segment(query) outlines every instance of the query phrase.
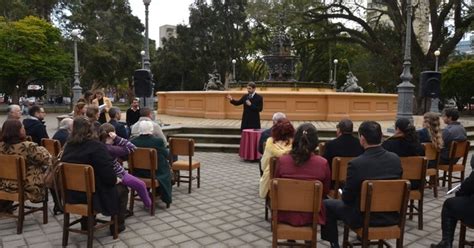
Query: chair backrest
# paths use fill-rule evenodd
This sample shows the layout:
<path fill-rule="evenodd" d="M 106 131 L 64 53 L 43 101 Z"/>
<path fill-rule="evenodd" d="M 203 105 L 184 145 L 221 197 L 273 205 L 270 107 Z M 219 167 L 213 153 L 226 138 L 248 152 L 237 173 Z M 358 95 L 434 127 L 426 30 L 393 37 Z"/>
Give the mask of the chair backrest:
<path fill-rule="evenodd" d="M 402 167 L 403 171 L 402 179 L 413 180 L 422 180 L 421 185 L 424 185 L 424 181 L 426 177 L 426 160 L 424 157 L 420 156 L 412 156 L 408 157 L 400 157 Z"/>
<path fill-rule="evenodd" d="M 173 155 L 183 155 L 190 156 L 190 157 L 194 156 L 194 143 L 195 145 L 194 139 L 178 138 L 170 138 L 169 142 L 170 154 Z"/>
<path fill-rule="evenodd" d="M 362 184 L 361 194 L 360 207 L 361 212 L 398 212 L 403 215 L 406 211 L 407 204 L 409 193 L 408 195 L 409 183 L 407 180 L 365 180 Z"/>
<path fill-rule="evenodd" d="M 61 177 L 60 177 L 62 189 L 66 191 L 70 190 L 72 191 L 85 192 L 87 196 L 88 194 L 92 195 L 95 191 L 95 183 L 94 170 L 92 166 L 85 164 L 78 164 L 74 163 L 60 162 L 60 171 Z"/>
<path fill-rule="evenodd" d="M 17 189 L 18 194 L 14 194 L 7 192 L 0 191 L 0 199 L 14 201 L 23 201 L 24 194 L 21 192 L 24 192 L 24 182 L 26 178 L 26 165 L 25 160 L 22 156 L 16 155 L 8 155 L 0 154 L 0 179 L 4 179 L 14 181 L 16 181 L 18 186 L 18 191 Z"/>
<path fill-rule="evenodd" d="M 469 150 L 470 146 L 470 142 L 466 140 L 467 141 L 453 141 L 450 146 L 450 159 L 459 158 L 463 158 L 463 165 L 467 164 L 466 163 L 467 157 Z"/>
<path fill-rule="evenodd" d="M 61 145 L 59 141 L 58 140 L 43 138 L 41 140 L 41 146 L 45 147 L 51 155 L 57 157 L 59 154 L 61 150 Z"/>
<path fill-rule="evenodd" d="M 136 169 L 141 169 L 150 170 L 150 175 L 154 175 L 157 173 L 155 173 L 158 168 L 158 162 L 157 153 L 156 149 L 152 148 L 147 148 L 139 147 L 133 151 L 129 156 L 128 164 L 130 172 L 131 174 Z"/>
<path fill-rule="evenodd" d="M 435 147 L 433 144 L 434 143 L 428 142 L 430 143 L 422 143 L 424 150 L 425 154 L 425 158 L 428 160 L 438 160 L 439 156 L 439 152 Z"/>
<path fill-rule="evenodd" d="M 274 178 L 276 169 L 278 165 L 279 158 L 277 157 L 273 157 L 270 159 L 269 170 L 270 174 L 269 175 L 269 180 L 273 179 Z"/>
<path fill-rule="evenodd" d="M 344 182 L 346 181 L 347 175 L 347 170 L 349 161 L 350 161 L 356 157 L 334 157 L 332 163 L 332 172 L 331 179 L 335 181 Z"/>
<path fill-rule="evenodd" d="M 313 212 L 316 219 L 320 209 L 322 197 L 322 183 L 319 181 L 313 181 L 289 179 L 276 178 L 272 180 L 272 188 L 271 192 L 272 196 L 272 210 L 277 211 L 288 211 L 309 212 Z"/>
<path fill-rule="evenodd" d="M 323 155 L 324 155 L 326 147 L 326 143 L 324 142 L 320 142 L 318 145 L 318 154 L 322 156 Z"/>

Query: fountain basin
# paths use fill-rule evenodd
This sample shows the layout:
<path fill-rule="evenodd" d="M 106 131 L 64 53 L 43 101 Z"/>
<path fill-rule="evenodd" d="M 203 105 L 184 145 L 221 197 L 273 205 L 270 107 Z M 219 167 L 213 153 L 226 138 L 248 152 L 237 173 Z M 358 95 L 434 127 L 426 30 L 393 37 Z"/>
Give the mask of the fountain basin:
<path fill-rule="evenodd" d="M 290 120 L 311 121 L 317 120 L 322 121 L 338 121 L 343 118 L 348 118 L 352 120 L 394 120 L 396 116 L 398 95 L 394 94 L 362 93 L 353 93 L 337 92 L 327 89 L 322 89 L 328 91 L 307 91 L 301 90 L 297 91 L 265 88 L 258 88 L 257 93 L 263 96 L 264 101 L 263 110 L 260 115 L 262 120 L 271 120 L 273 113 L 278 112 L 284 112 Z M 163 114 L 187 117 L 196 117 L 214 119 L 241 119 L 242 113 L 242 106 L 233 106 L 226 98 L 228 93 L 235 99 L 239 99 L 244 94 L 248 93 L 244 90 L 232 90 L 230 91 L 179 91 L 157 92 L 158 100 L 158 114 Z"/>

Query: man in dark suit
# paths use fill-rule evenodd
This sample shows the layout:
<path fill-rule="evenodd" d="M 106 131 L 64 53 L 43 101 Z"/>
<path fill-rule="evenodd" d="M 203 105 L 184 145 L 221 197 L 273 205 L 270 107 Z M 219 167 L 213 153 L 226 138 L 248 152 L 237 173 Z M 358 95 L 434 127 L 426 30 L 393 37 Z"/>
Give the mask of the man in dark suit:
<path fill-rule="evenodd" d="M 363 154 L 349 162 L 346 183 L 342 195 L 342 200 L 338 200 L 330 199 L 323 202 L 326 209 L 326 224 L 322 226 L 321 233 L 322 239 L 330 242 L 332 247 L 339 248 L 338 240 L 337 220 L 341 220 L 353 228 L 361 227 L 363 222 L 361 213 L 359 208 L 360 204 L 361 185 L 364 180 L 391 179 L 400 179 L 402 175 L 402 171 L 400 158 L 396 154 L 386 151 L 381 147 L 382 135 L 381 127 L 377 122 L 371 121 L 364 121 L 359 128 L 360 143 L 365 150 Z M 398 213 L 372 213 L 370 224 L 373 226 L 384 226 L 396 224 L 398 220 Z"/>
<path fill-rule="evenodd" d="M 261 129 L 260 122 L 260 117 L 259 113 L 263 110 L 263 99 L 260 95 L 255 92 L 256 88 L 256 84 L 253 82 L 249 82 L 247 88 L 248 94 L 244 95 L 238 100 L 233 99 L 229 93 L 226 98 L 229 99 L 231 104 L 236 106 L 244 104 L 244 108 L 242 116 L 241 126 L 241 130 L 246 129 Z"/>
<path fill-rule="evenodd" d="M 109 113 L 110 120 L 109 123 L 114 126 L 116 134 L 120 137 L 126 139 L 128 139 L 130 135 L 129 134 L 127 129 L 123 123 L 119 122 L 121 118 L 121 113 L 120 109 L 116 107 L 111 107 L 113 108 L 110 108 L 108 113 Z"/>
<path fill-rule="evenodd" d="M 330 166 L 330 169 L 332 169 L 332 162 L 333 158 L 338 156 L 343 157 L 356 157 L 362 154 L 364 150 L 360 143 L 359 139 L 352 135 L 353 131 L 353 124 L 351 120 L 347 119 L 343 119 L 336 125 L 336 132 L 337 138 L 326 143 L 325 150 L 323 156 L 328 162 Z"/>
<path fill-rule="evenodd" d="M 26 135 L 31 136 L 33 142 L 38 143 L 36 144 L 41 144 L 41 139 L 44 138 L 49 138 L 46 128 L 44 119 L 46 114 L 44 110 L 44 108 L 37 106 L 39 105 L 34 105 L 28 110 L 29 116 L 25 119 L 23 120 L 23 124 L 26 131 Z"/>
<path fill-rule="evenodd" d="M 471 173 L 469 177 L 464 180 L 461 185 L 459 191 L 456 192 L 455 197 L 449 198 L 444 202 L 441 214 L 442 240 L 437 244 L 432 244 L 430 248 L 452 248 L 453 241 L 456 227 L 458 220 L 460 220 L 468 225 L 474 225 L 474 215 L 472 214 L 472 210 L 474 207 L 474 173 Z M 474 159 L 474 154 L 471 160 L 472 162 Z"/>

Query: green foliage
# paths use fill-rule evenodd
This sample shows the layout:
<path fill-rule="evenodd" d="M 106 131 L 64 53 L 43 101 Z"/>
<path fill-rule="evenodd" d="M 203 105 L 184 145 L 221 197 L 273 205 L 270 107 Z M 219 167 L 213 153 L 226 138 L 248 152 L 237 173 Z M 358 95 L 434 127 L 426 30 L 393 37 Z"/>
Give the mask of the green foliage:
<path fill-rule="evenodd" d="M 6 19 L 15 21 L 23 18 L 30 15 L 36 16 L 46 20 L 49 20 L 54 10 L 55 6 L 57 6 L 60 0 L 43 0 L 39 1 L 23 0 L 0 0 L 0 12 Z"/>
<path fill-rule="evenodd" d="M 466 104 L 471 102 L 474 95 L 474 60 L 471 59 L 453 63 L 446 66 L 442 71 L 442 82 L 441 86 L 442 94 L 444 98 L 454 98 L 459 109 L 462 110 Z"/>
<path fill-rule="evenodd" d="M 59 30 L 46 21 L 33 16 L 29 16 L 18 21 L 9 22 L 4 18 L 0 17 L 0 69 L 0 82 L 5 92 L 9 94 L 13 93 L 18 84 L 20 91 L 25 91 L 27 82 L 38 79 L 45 82 L 50 82 L 64 79 L 69 66 L 72 61 L 69 55 L 60 48 L 61 38 Z"/>

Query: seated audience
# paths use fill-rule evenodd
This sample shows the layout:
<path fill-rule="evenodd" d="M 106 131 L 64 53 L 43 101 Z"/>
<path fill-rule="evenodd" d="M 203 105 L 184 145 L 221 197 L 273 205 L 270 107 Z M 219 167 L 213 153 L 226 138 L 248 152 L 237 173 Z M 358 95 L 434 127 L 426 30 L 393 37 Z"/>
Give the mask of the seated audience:
<path fill-rule="evenodd" d="M 121 118 L 121 113 L 120 109 L 116 107 L 112 107 L 109 111 L 110 120 L 109 123 L 115 128 L 116 132 L 117 135 L 125 139 L 128 139 L 129 137 L 128 131 L 124 123 L 119 122 Z"/>
<path fill-rule="evenodd" d="M 432 143 L 435 149 L 440 152 L 443 146 L 443 140 L 441 135 L 440 122 L 440 118 L 438 113 L 428 112 L 424 114 L 423 128 L 418 131 L 418 136 L 421 143 Z M 428 168 L 434 168 L 436 164 L 436 160 L 428 161 Z"/>
<path fill-rule="evenodd" d="M 31 136 L 33 142 L 40 144 L 42 138 L 49 138 L 44 122 L 44 118 L 46 114 L 43 108 L 36 105 L 29 107 L 29 116 L 25 119 L 23 120 L 23 124 L 25 128 L 27 136 Z"/>
<path fill-rule="evenodd" d="M 95 132 L 91 132 L 92 124 L 89 120 L 83 117 L 75 117 L 73 123 L 73 128 L 62 156 L 62 162 L 86 164 L 91 165 L 94 169 L 95 187 L 95 193 L 93 196 L 93 204 L 94 210 L 108 216 L 118 214 L 119 232 L 125 230 L 125 216 L 127 208 L 128 196 L 128 188 L 121 183 L 121 179 L 117 177 L 114 168 L 114 160 L 109 154 L 105 145 L 99 141 L 97 134 Z M 70 191 L 68 194 L 67 202 L 74 204 L 86 203 L 86 196 L 84 193 Z M 87 218 L 83 217 L 81 220 L 82 229 L 87 229 Z M 114 227 L 110 227 L 111 233 Z"/>
<path fill-rule="evenodd" d="M 153 131 L 152 135 L 155 137 L 162 139 L 164 143 L 164 146 L 167 147 L 168 145 L 166 136 L 164 135 L 160 126 L 154 121 L 153 120 L 153 113 L 151 109 L 147 107 L 145 107 L 140 109 L 140 117 L 138 121 L 131 127 L 131 138 L 137 137 L 139 134 L 139 126 L 141 122 L 145 121 L 149 121 L 152 123 L 153 127 Z"/>
<path fill-rule="evenodd" d="M 7 120 L 9 119 L 13 119 L 20 120 L 22 115 L 21 107 L 20 106 L 15 104 L 12 104 L 8 106 L 7 111 Z"/>
<path fill-rule="evenodd" d="M 73 123 L 73 119 L 71 118 L 63 118 L 65 119 L 61 120 L 58 131 L 53 135 L 52 139 L 58 140 L 61 144 L 61 146 L 64 146 L 72 130 Z"/>
<path fill-rule="evenodd" d="M 86 115 L 87 109 L 87 104 L 84 102 L 82 102 L 81 99 L 75 104 L 73 112 L 73 117 L 84 116 Z M 85 101 L 83 98 L 82 100 Z"/>
<path fill-rule="evenodd" d="M 139 100 L 138 98 L 134 98 L 129 109 L 127 109 L 126 114 L 126 122 L 128 127 L 130 128 L 139 120 L 140 116 Z"/>
<path fill-rule="evenodd" d="M 159 181 L 160 185 L 158 191 L 160 193 L 162 201 L 167 204 L 171 204 L 172 200 L 172 191 L 171 178 L 170 167 L 167 159 L 168 157 L 168 152 L 164 144 L 164 140 L 153 135 L 154 129 L 154 124 L 150 121 L 143 120 L 135 125 L 139 125 L 139 136 L 131 140 L 134 145 L 138 147 L 153 148 L 157 151 L 158 157 L 158 161 L 156 173 L 155 177 Z M 149 170 L 137 170 L 135 175 L 141 177 L 151 177 Z"/>
<path fill-rule="evenodd" d="M 114 160 L 114 169 L 117 176 L 122 180 L 122 184 L 135 190 L 143 201 L 145 208 L 149 209 L 151 206 L 151 200 L 145 184 L 143 181 L 128 173 L 119 161 L 120 160 L 127 156 L 136 149 L 136 146 L 130 142 L 126 139 L 122 138 L 116 134 L 114 126 L 109 123 L 103 123 L 100 128 L 100 140 L 105 143 L 108 151 Z"/>
<path fill-rule="evenodd" d="M 91 122 L 92 126 L 92 128 L 91 130 L 96 133 L 97 137 L 99 133 L 100 124 L 101 125 L 99 121 L 98 122 L 99 115 L 99 111 L 98 107 L 94 105 L 90 105 L 87 109 L 86 114 L 87 119 Z"/>
<path fill-rule="evenodd" d="M 318 140 L 317 131 L 313 124 L 309 123 L 305 123 L 298 127 L 295 134 L 290 154 L 284 155 L 279 158 L 278 166 L 275 171 L 275 178 L 285 178 L 307 180 L 318 180 L 322 182 L 323 190 L 323 199 L 329 191 L 330 187 L 331 174 L 329 169 L 328 162 L 323 157 L 313 154 L 318 144 Z M 288 212 L 281 211 L 278 215 L 278 221 L 295 226 L 303 226 L 312 224 L 312 213 Z M 319 215 L 318 224 L 325 224 L 325 219 L 326 217 L 324 205 L 322 205 Z"/>
<path fill-rule="evenodd" d="M 26 141 L 26 132 L 21 122 L 17 119 L 7 119 L 2 126 L 2 132 L 0 142 L 0 154 L 15 155 L 19 155 L 25 158 L 26 166 L 26 176 L 24 188 L 25 190 L 25 199 L 37 203 L 43 201 L 45 194 L 43 177 L 46 170 L 52 164 L 51 156 L 47 150 L 33 142 Z M 0 191 L 4 191 L 14 193 L 18 191 L 18 186 L 16 182 L 4 179 L 0 179 Z M 10 211 L 13 202 L 9 201 L 0 200 L 0 212 L 5 211 Z M 0 165 L 1 170 L 2 165 Z"/>
<path fill-rule="evenodd" d="M 452 141 L 463 141 L 467 139 L 467 135 L 466 131 L 459 121 L 458 123 L 459 114 L 458 110 L 454 109 L 445 109 L 442 114 L 443 123 L 447 124 L 446 128 L 442 132 L 442 138 L 444 143 L 440 155 L 440 164 L 449 164 L 449 153 Z"/>
<path fill-rule="evenodd" d="M 451 248 L 453 247 L 452 243 L 454 238 L 456 226 L 459 220 L 463 222 L 468 225 L 474 225 L 474 215 L 472 214 L 472 210 L 474 207 L 474 173 L 471 173 L 470 176 L 463 181 L 459 190 L 455 193 L 455 197 L 449 198 L 445 200 L 442 208 L 441 217 L 442 239 L 438 244 L 431 244 L 431 248 Z M 474 162 L 474 156 L 471 159 L 471 164 Z"/>
<path fill-rule="evenodd" d="M 100 114 L 98 120 L 100 124 L 102 124 L 108 122 L 109 120 L 108 111 L 109 113 L 110 108 L 112 108 L 112 103 L 109 98 L 105 97 L 104 92 L 101 90 L 97 90 L 95 94 L 95 96 L 96 98 L 92 100 L 92 105 L 99 107 L 105 104 L 105 107 L 102 109 L 100 109 Z"/>
<path fill-rule="evenodd" d="M 382 134 L 381 127 L 377 122 L 371 121 L 364 121 L 359 128 L 360 144 L 364 147 L 365 152 L 356 158 L 350 161 L 347 172 L 347 180 L 342 193 L 342 200 L 328 199 L 323 201 L 326 211 L 326 224 L 321 226 L 321 238 L 330 242 L 331 247 L 339 248 L 338 237 L 337 220 L 341 220 L 352 228 L 357 228 L 362 227 L 363 222 L 362 215 L 360 211 L 360 198 L 362 182 L 365 180 L 376 179 L 400 179 L 402 175 L 402 170 L 399 156 L 391 152 L 386 151 L 381 145 L 382 139 Z M 399 214 L 395 213 L 371 213 L 370 226 L 386 226 L 398 223 Z"/>
<path fill-rule="evenodd" d="M 264 152 L 264 145 L 269 137 L 271 136 L 271 132 L 272 128 L 268 128 L 262 132 L 260 137 L 259 142 L 258 150 L 260 154 L 263 154 Z M 273 125 L 276 124 L 277 121 L 284 119 L 286 119 L 286 115 L 284 113 L 280 112 L 276 112 L 275 114 L 274 112 L 272 119 Z"/>
<path fill-rule="evenodd" d="M 395 153 L 401 157 L 416 156 L 424 156 L 424 151 L 422 146 L 418 139 L 418 136 L 416 132 L 416 129 L 410 122 L 407 118 L 399 118 L 395 123 L 395 134 L 383 142 L 382 147 L 386 150 Z"/>
<path fill-rule="evenodd" d="M 267 139 L 264 152 L 262 157 L 261 162 L 263 173 L 260 179 L 259 190 L 259 195 L 261 198 L 265 198 L 269 190 L 270 186 L 270 159 L 273 157 L 279 157 L 290 152 L 294 134 L 294 127 L 287 119 L 283 119 L 278 121 L 274 124 L 272 128 L 271 137 Z"/>
<path fill-rule="evenodd" d="M 342 119 L 336 126 L 336 134 L 337 138 L 327 142 L 325 146 L 325 151 L 322 156 L 328 161 L 330 170 L 332 170 L 332 161 L 334 157 L 356 157 L 363 153 L 364 150 L 360 143 L 359 139 L 353 136 L 353 124 L 351 120 L 347 119 Z"/>

